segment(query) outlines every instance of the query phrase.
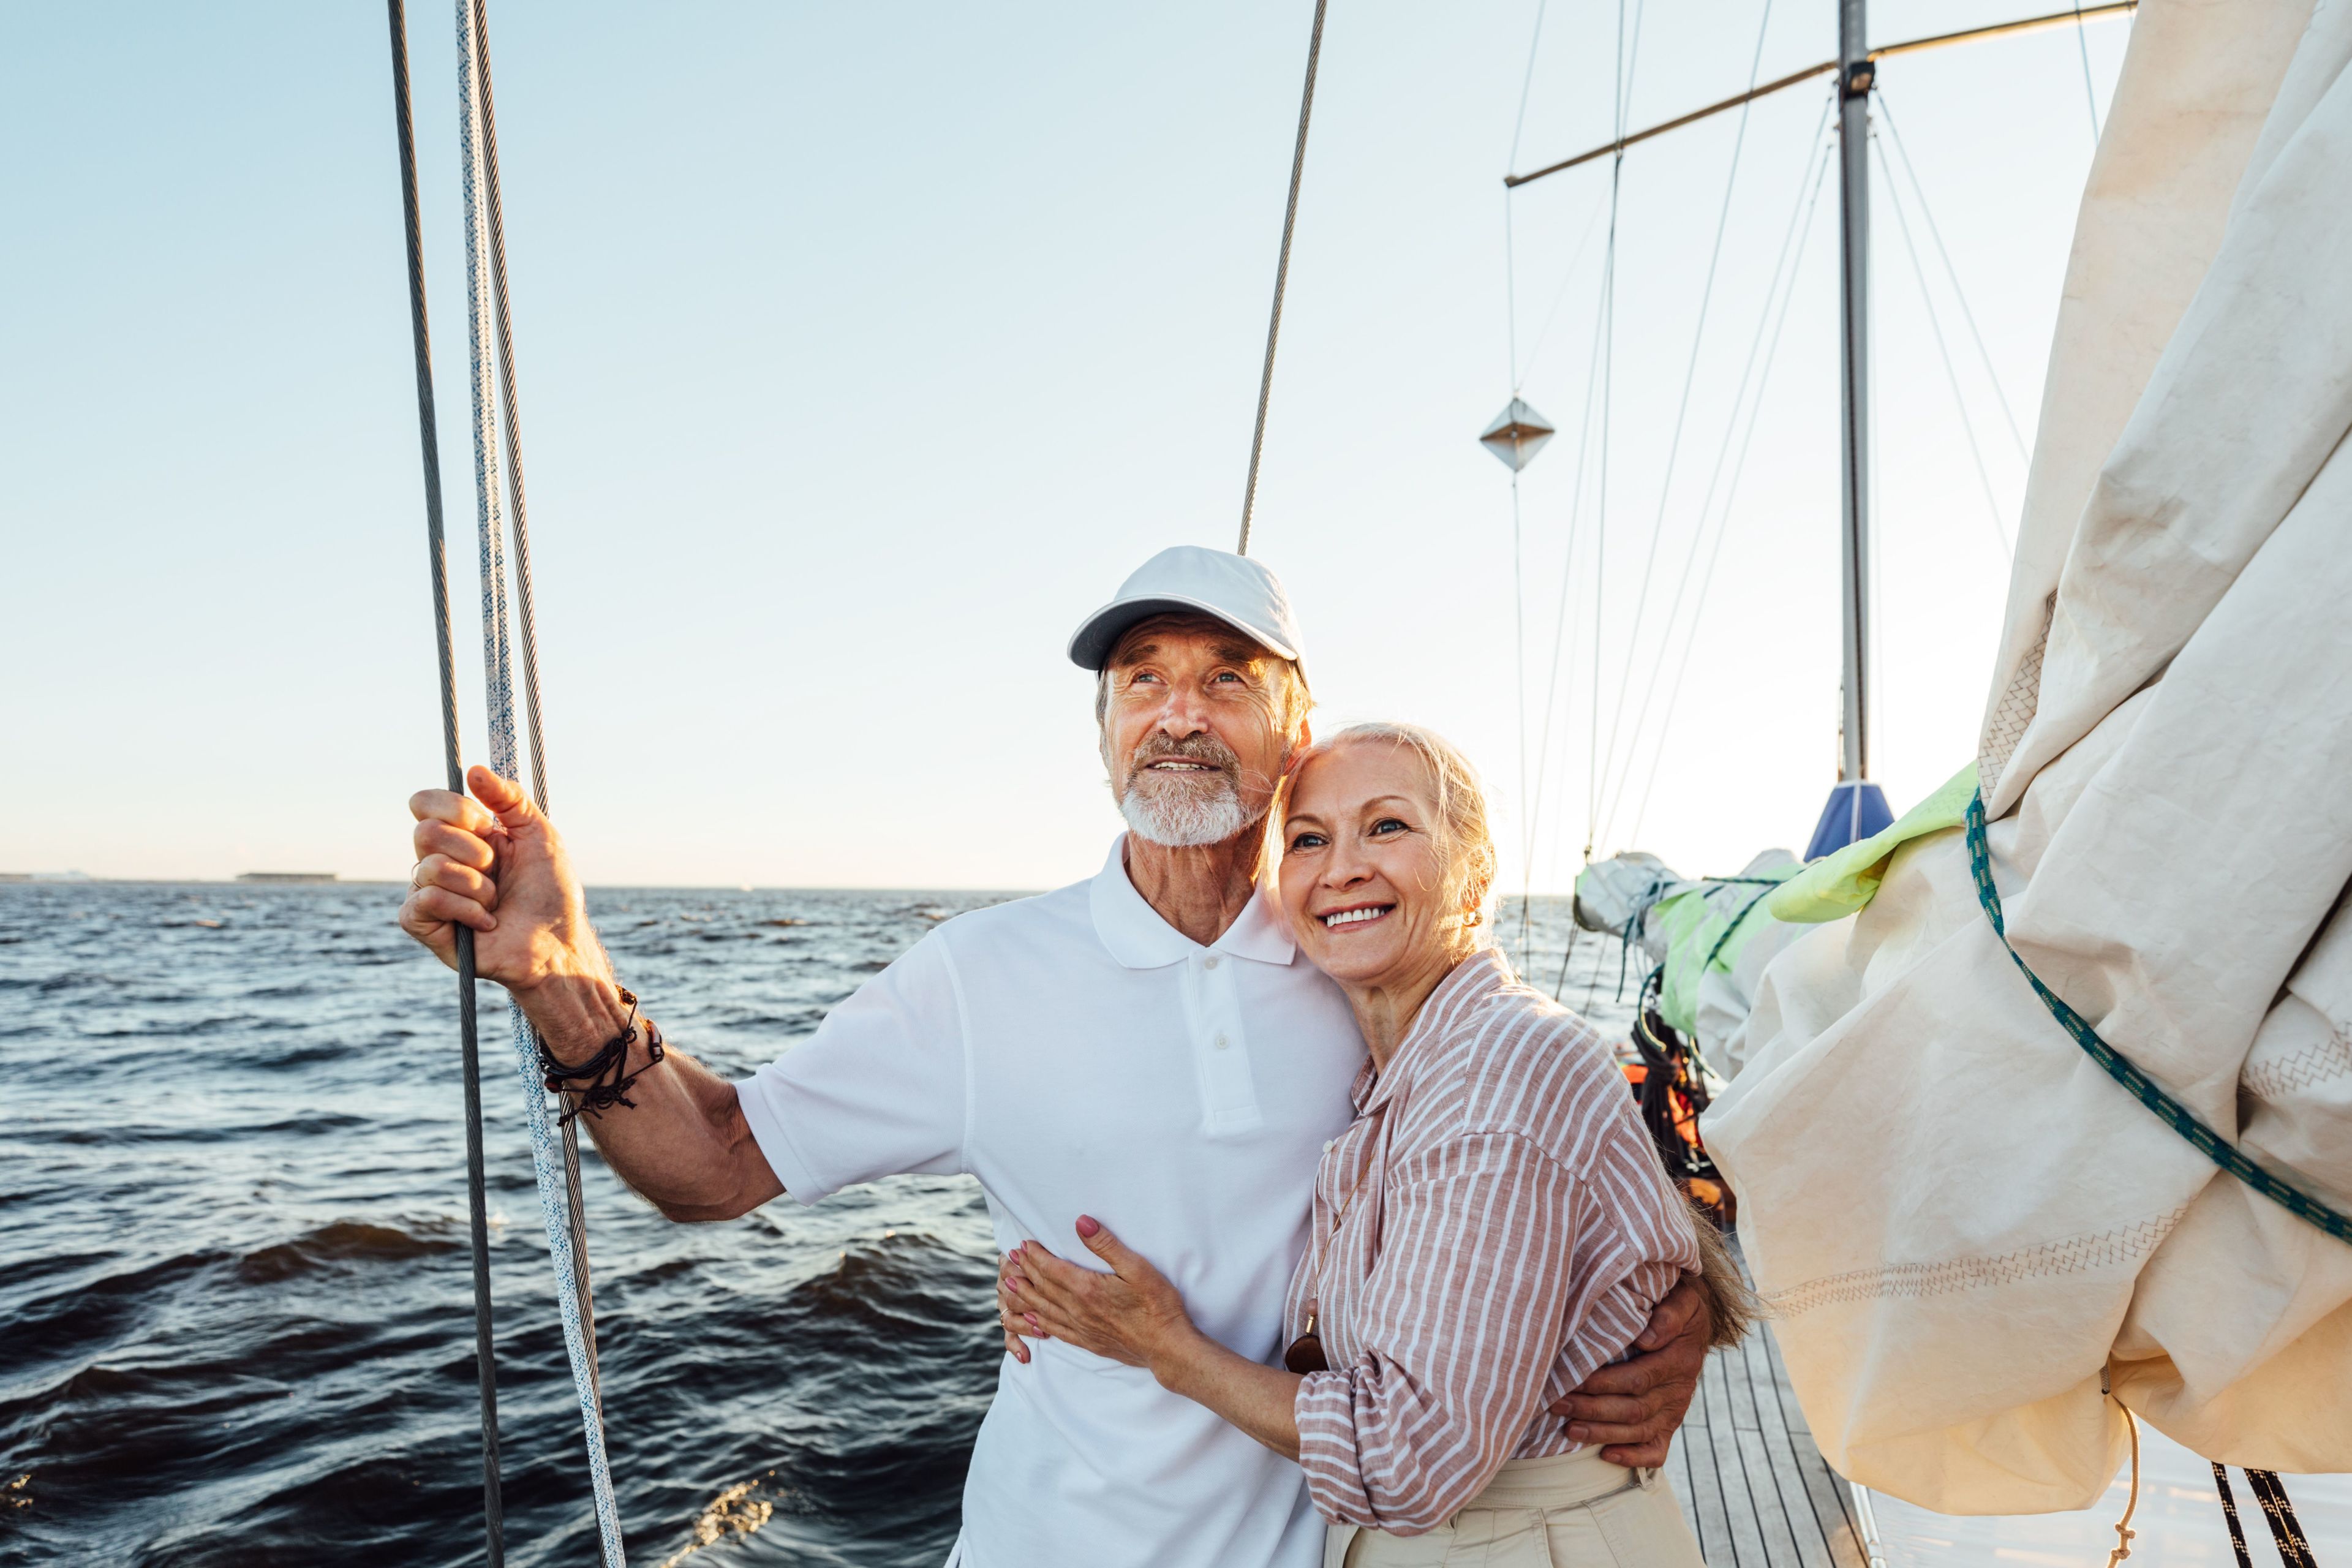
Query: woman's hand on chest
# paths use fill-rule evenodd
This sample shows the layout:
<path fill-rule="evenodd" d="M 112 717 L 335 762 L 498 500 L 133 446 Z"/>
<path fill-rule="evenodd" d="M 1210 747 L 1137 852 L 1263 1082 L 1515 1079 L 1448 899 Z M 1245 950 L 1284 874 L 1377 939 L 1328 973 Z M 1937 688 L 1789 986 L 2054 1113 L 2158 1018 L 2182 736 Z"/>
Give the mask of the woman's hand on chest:
<path fill-rule="evenodd" d="M 1000 1273 L 1000 1290 L 1021 1331 L 1030 1337 L 1055 1339 L 1125 1364 L 1151 1368 L 1197 1332 L 1173 1284 L 1090 1216 L 1081 1216 L 1076 1226 L 1083 1244 L 1113 1270 L 1108 1274 L 1068 1262 L 1036 1242 L 1028 1240 L 1008 1256 Z"/>

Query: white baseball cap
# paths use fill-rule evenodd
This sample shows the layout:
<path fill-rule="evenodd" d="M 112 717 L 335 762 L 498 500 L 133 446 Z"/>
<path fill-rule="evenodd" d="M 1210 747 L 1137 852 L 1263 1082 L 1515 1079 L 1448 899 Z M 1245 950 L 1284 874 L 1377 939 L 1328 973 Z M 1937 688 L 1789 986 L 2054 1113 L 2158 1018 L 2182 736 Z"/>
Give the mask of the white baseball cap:
<path fill-rule="evenodd" d="M 1103 669 L 1118 640 L 1129 627 L 1153 616 L 1174 612 L 1203 614 L 1234 627 L 1279 658 L 1303 664 L 1302 645 L 1286 593 L 1276 574 L 1255 560 L 1224 551 L 1185 545 L 1169 548 L 1153 556 L 1125 581 L 1115 598 L 1085 619 L 1072 637 L 1067 652 L 1073 662 L 1088 670 Z"/>

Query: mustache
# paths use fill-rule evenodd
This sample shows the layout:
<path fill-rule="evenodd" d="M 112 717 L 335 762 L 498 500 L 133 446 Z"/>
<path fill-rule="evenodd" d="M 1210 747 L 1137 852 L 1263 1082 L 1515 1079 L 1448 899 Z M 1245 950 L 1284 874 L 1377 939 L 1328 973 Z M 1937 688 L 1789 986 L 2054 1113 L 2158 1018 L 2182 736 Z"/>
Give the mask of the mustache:
<path fill-rule="evenodd" d="M 1213 736 L 1205 733 L 1191 735 L 1180 740 L 1155 731 L 1139 743 L 1130 757 L 1129 778 L 1156 761 L 1176 759 L 1214 767 L 1237 782 L 1243 766 L 1237 754 Z"/>

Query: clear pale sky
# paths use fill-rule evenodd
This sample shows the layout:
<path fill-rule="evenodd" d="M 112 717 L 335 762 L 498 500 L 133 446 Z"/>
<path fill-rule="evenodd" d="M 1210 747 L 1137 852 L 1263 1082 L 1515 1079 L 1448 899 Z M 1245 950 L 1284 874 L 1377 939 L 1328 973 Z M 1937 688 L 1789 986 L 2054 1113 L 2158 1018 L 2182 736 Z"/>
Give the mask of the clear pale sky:
<path fill-rule="evenodd" d="M 1062 655 L 1069 629 L 1150 552 L 1172 542 L 1233 543 L 1312 4 L 625 5 L 491 1 L 554 806 L 592 882 L 1038 888 L 1091 874 L 1117 825 L 1093 748 L 1088 679 Z M 403 876 L 409 790 L 438 780 L 439 742 L 384 17 L 375 5 L 91 4 L 0 13 L 0 494 L 9 615 L 1 618 L 0 869 L 211 878 L 262 868 Z M 1467 748 L 1494 785 L 1512 884 L 1526 868 L 1510 485 L 1475 437 L 1510 395 L 1503 195 L 1536 0 L 1331 5 L 1253 550 L 1292 588 L 1326 726 L 1374 715 L 1429 721 Z M 1835 770 L 1838 670 L 1834 184 L 1816 214 L 1679 701 L 1664 722 L 1691 601 L 1643 699 L 1822 113 L 1827 82 L 1766 100 L 1750 117 L 1671 488 L 1662 491 L 1738 116 L 1634 148 L 1622 166 L 1601 608 L 1594 622 L 1595 437 L 1532 870 L 1538 889 L 1566 887 L 1586 834 L 1597 631 L 1601 739 L 1626 780 L 1596 852 L 1640 844 L 1689 872 L 1727 872 L 1767 845 L 1801 846 Z M 1875 772 L 1899 812 L 1971 755 L 1995 640 L 2023 468 L 1914 196 L 1906 207 L 1996 499 L 1989 509 L 1882 174 L 1875 215 L 1881 564 Z M 2091 135 L 2084 55 L 2103 115 L 2130 27 L 2116 20 L 1887 62 L 1879 79 L 2010 405 L 2029 441 Z M 1562 430 L 1521 482 L 1528 729 L 1540 734 L 1592 343 L 1609 177 L 1606 160 L 1513 197 L 1523 394 Z M 427 2 L 409 17 L 467 748 L 482 754 L 452 13 Z M 1759 0 L 1631 0 L 1641 23 L 1627 119 L 1636 127 L 1740 89 L 1757 49 Z M 1616 5 L 1551 0 L 1534 57 L 1521 168 L 1608 139 Z M 2032 14 L 2049 0 L 1889 0 L 1873 7 L 1874 43 Z M 1766 79 L 1834 53 L 1832 0 L 1775 0 L 1761 51 Z"/>

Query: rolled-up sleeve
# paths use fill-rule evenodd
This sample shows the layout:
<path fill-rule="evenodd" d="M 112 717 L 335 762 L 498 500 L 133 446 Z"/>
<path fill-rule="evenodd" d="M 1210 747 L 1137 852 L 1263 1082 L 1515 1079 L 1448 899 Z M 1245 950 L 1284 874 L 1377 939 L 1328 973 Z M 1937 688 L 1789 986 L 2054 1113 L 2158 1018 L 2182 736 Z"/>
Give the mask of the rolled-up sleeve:
<path fill-rule="evenodd" d="M 1484 1489 L 1526 1433 L 1561 1343 L 1572 1289 L 1570 1259 L 1586 1201 L 1585 1184 L 1529 1139 L 1509 1131 L 1481 1131 L 1448 1139 L 1392 1169 L 1384 1184 L 1381 1253 L 1353 1313 L 1360 1352 L 1349 1365 L 1305 1376 L 1295 1401 L 1302 1462 L 1318 1510 L 1333 1521 L 1414 1535 L 1440 1525 Z"/>
<path fill-rule="evenodd" d="M 809 1205 L 842 1188 L 893 1173 L 955 1173 L 964 1168 L 967 1066 L 961 991 L 944 927 L 929 934 L 832 1010 L 813 1036 L 734 1086 L 752 1136 L 787 1193 Z"/>

